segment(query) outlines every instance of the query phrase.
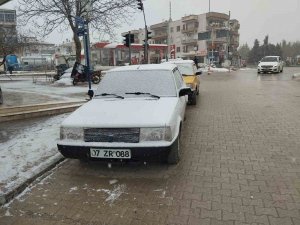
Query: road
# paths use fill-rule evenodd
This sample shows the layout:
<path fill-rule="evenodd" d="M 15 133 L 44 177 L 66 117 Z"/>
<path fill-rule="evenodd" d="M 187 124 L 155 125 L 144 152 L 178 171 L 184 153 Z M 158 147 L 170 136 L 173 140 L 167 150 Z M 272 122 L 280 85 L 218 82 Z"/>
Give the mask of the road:
<path fill-rule="evenodd" d="M 50 224 L 107 224 L 111 225 L 128 224 L 135 225 L 154 224 L 241 225 L 253 225 L 264 224 L 269 225 L 300 224 L 300 79 L 291 79 L 293 73 L 299 72 L 300 68 L 286 68 L 283 74 L 257 75 L 255 70 L 245 70 L 228 73 L 216 73 L 202 76 L 200 94 L 197 105 L 187 107 L 187 118 L 183 127 L 181 146 L 183 155 L 179 164 L 175 166 L 152 163 L 86 163 L 75 160 L 65 160 L 45 178 L 4 208 L 0 209 L 0 224 Z"/>

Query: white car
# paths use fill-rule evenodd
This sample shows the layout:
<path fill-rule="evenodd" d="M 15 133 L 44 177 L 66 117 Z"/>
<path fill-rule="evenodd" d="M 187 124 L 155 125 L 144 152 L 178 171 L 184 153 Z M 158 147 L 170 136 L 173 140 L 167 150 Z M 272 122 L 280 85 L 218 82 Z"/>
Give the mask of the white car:
<path fill-rule="evenodd" d="M 258 71 L 256 72 L 261 73 L 261 72 L 265 73 L 270 72 L 274 73 L 278 73 L 283 72 L 283 61 L 282 61 L 280 56 L 264 56 L 266 57 L 262 58 L 258 65 Z"/>
<path fill-rule="evenodd" d="M 177 164 L 180 158 L 180 147 L 179 143 L 181 127 L 184 120 L 185 110 L 187 102 L 187 96 L 192 90 L 186 86 L 176 65 L 172 64 L 157 64 L 155 65 L 145 65 L 127 66 L 118 68 L 108 71 L 95 92 L 93 99 L 78 109 L 62 122 L 60 133 L 60 140 L 58 143 L 58 149 L 65 157 L 69 158 L 111 160 L 109 159 L 128 160 L 142 160 L 146 161 L 156 159 L 160 159 L 166 161 L 171 164 Z"/>

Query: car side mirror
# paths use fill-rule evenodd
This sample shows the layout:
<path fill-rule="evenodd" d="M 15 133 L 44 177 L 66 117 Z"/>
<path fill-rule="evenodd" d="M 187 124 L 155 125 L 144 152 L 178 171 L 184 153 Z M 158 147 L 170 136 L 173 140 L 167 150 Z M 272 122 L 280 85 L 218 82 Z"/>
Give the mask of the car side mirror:
<path fill-rule="evenodd" d="M 91 101 L 91 99 L 92 99 L 94 95 L 94 91 L 90 89 L 90 91 L 89 89 L 87 94 L 89 95 Z"/>
<path fill-rule="evenodd" d="M 196 75 L 201 75 L 202 73 L 202 71 L 198 71 L 197 73 L 196 71 Z"/>
<path fill-rule="evenodd" d="M 185 88 L 180 89 L 179 93 L 179 97 L 181 97 L 189 94 L 193 92 L 192 91 L 191 88 L 187 87 Z"/>

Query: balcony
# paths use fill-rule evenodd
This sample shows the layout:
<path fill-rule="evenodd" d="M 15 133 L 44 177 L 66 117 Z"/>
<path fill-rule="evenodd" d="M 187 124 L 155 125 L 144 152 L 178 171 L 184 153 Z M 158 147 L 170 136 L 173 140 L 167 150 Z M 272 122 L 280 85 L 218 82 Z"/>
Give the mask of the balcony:
<path fill-rule="evenodd" d="M 206 14 L 207 19 L 211 19 L 224 20 L 228 21 L 230 19 L 229 15 L 222 13 L 210 12 Z"/>
<path fill-rule="evenodd" d="M 188 15 L 190 16 L 186 16 L 182 17 L 182 22 L 194 21 L 198 21 L 198 16 L 196 15 Z"/>
<path fill-rule="evenodd" d="M 150 27 L 151 30 L 160 29 L 167 29 L 168 25 L 168 21 L 166 21 L 161 23 L 155 24 L 151 26 Z"/>
<path fill-rule="evenodd" d="M 196 44 L 198 40 L 195 38 L 188 38 L 190 39 L 185 39 L 180 42 L 184 45 L 191 45 Z"/>
<path fill-rule="evenodd" d="M 168 35 L 165 31 L 165 33 L 158 33 L 154 35 L 153 35 L 152 39 L 156 40 L 159 39 L 165 39 L 169 36 Z"/>
<path fill-rule="evenodd" d="M 198 31 L 198 28 L 196 27 L 189 27 L 185 29 L 182 29 L 182 33 L 194 33 Z"/>

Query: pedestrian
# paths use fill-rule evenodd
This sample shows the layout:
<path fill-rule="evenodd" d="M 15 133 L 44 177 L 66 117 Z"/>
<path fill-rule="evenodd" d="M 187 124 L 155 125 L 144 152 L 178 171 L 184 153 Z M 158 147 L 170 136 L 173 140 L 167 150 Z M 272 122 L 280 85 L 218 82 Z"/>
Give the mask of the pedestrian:
<path fill-rule="evenodd" d="M 198 66 L 198 60 L 196 56 L 195 55 L 193 60 L 198 70 L 199 67 Z"/>

